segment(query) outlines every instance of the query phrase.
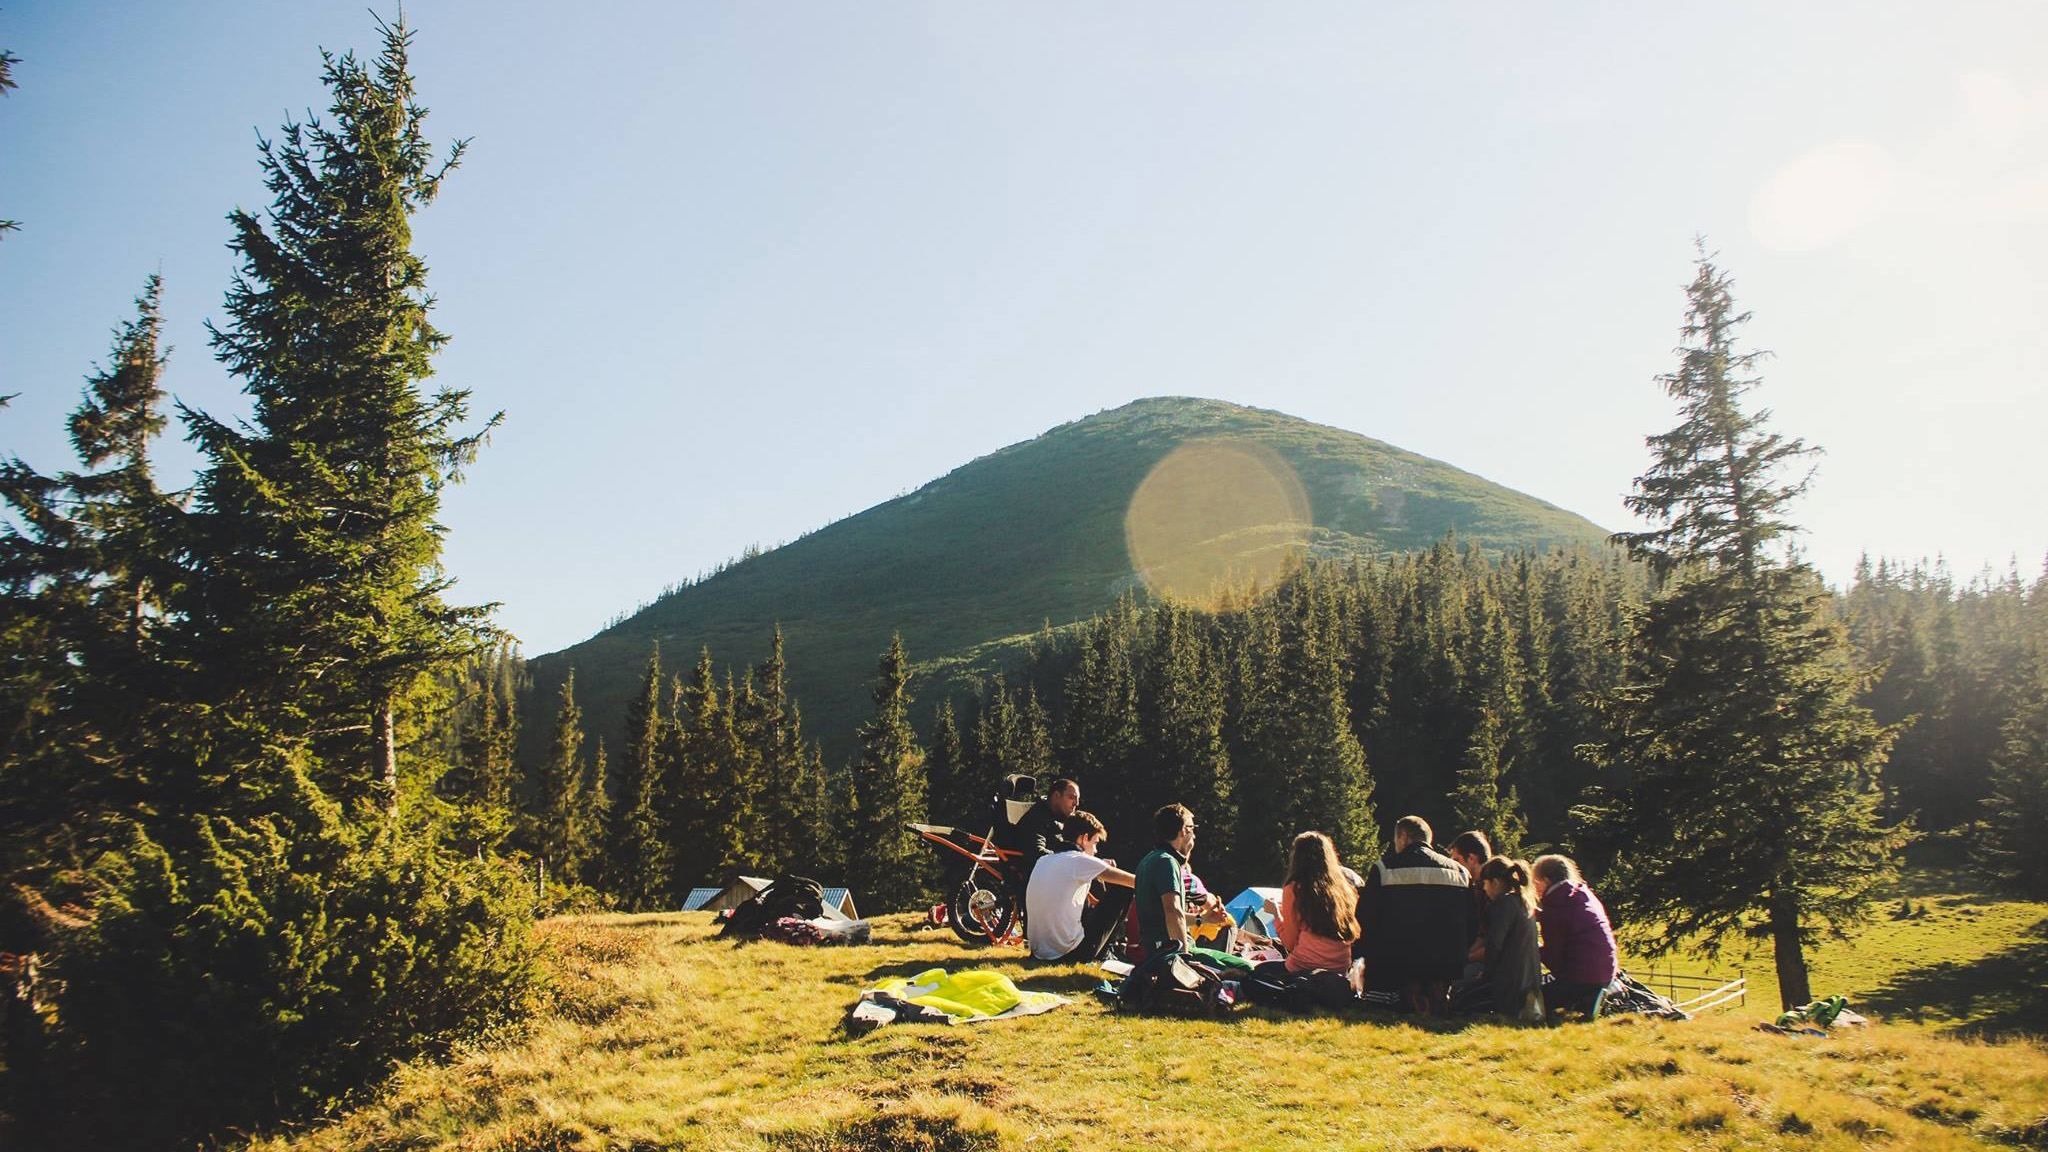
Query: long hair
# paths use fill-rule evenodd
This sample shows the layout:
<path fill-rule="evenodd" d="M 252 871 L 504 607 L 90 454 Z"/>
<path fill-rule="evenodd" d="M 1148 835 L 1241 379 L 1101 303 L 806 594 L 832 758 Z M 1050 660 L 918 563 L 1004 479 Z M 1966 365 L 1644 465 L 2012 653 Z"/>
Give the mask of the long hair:
<path fill-rule="evenodd" d="M 1502 898 L 1514 898 L 1520 900 L 1525 914 L 1533 916 L 1535 905 L 1532 878 L 1529 865 L 1521 861 L 1497 855 L 1488 859 L 1480 869 L 1479 878 L 1482 882 L 1486 880 L 1496 880 L 1502 882 L 1506 888 Z"/>
<path fill-rule="evenodd" d="M 1356 889 L 1343 874 L 1332 840 L 1320 832 L 1302 832 L 1293 840 L 1286 882 L 1294 886 L 1293 907 L 1307 928 L 1319 935 L 1341 941 L 1354 941 L 1359 935 Z"/>

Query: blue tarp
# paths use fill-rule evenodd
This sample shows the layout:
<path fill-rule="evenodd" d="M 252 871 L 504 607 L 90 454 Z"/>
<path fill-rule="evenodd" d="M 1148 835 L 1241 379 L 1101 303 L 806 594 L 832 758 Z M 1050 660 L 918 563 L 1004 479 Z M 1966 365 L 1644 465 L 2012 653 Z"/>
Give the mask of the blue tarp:
<path fill-rule="evenodd" d="M 1277 927 L 1272 914 L 1266 911 L 1265 906 L 1269 898 L 1277 906 L 1280 899 L 1280 889 L 1268 887 L 1247 887 L 1225 905 L 1239 927 L 1270 937 L 1277 934 Z"/>

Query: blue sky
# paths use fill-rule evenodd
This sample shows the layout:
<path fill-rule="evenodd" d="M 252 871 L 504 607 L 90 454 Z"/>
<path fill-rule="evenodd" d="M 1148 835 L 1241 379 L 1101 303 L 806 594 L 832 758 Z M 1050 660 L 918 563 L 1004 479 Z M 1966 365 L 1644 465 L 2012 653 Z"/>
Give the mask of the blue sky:
<path fill-rule="evenodd" d="M 1276 408 L 1429 454 L 1620 528 L 1623 496 L 1674 412 L 1651 378 L 1671 365 L 1695 233 L 1704 233 L 1736 277 L 1780 428 L 1828 449 L 1800 517 L 1809 556 L 1841 581 L 1860 552 L 2037 571 L 2048 548 L 2048 474 L 2038 462 L 2048 402 L 2048 7 L 2020 2 L 1529 6 L 1446 4 L 513 4 L 415 0 L 416 70 L 435 136 L 475 138 L 469 157 L 416 227 L 449 344 L 437 375 L 507 421 L 445 509 L 448 565 L 468 600 L 494 600 L 532 653 L 570 644 L 677 579 L 847 515 L 1053 425 L 1151 394 L 1193 394 Z M 0 245 L 0 392 L 22 393 L 0 420 L 0 449 L 51 469 L 66 464 L 62 420 L 146 274 L 165 274 L 173 394 L 217 414 L 245 410 L 204 339 L 232 273 L 225 213 L 262 206 L 255 135 L 323 103 L 317 48 L 376 50 L 362 3 L 112 3 L 12 0 L 0 9 L 0 45 L 23 58 L 0 112 L 0 215 L 23 221 Z M 166 445 L 167 468 L 190 469 L 189 449 Z"/>

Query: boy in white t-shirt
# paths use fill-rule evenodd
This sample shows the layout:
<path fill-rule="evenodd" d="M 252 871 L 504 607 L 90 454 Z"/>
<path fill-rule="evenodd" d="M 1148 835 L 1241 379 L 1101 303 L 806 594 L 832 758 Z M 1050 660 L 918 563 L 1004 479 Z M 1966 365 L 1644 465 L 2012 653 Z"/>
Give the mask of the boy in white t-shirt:
<path fill-rule="evenodd" d="M 1034 958 L 1068 962 L 1093 962 L 1101 959 L 1114 928 L 1123 918 L 1132 896 L 1133 875 L 1096 856 L 1107 834 L 1100 820 L 1088 812 L 1076 812 L 1066 820 L 1067 830 L 1076 848 L 1042 857 L 1031 872 L 1026 895 L 1027 930 Z M 1097 880 L 1103 885 L 1095 904 L 1090 908 L 1086 899 Z"/>

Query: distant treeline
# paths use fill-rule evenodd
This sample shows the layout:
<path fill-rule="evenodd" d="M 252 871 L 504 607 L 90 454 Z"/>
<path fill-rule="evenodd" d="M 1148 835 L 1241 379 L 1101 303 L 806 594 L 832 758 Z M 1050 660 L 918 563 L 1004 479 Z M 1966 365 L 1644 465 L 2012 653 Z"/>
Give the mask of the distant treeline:
<path fill-rule="evenodd" d="M 1584 751 L 1611 738 L 1598 699 L 1628 679 L 1626 635 L 1651 588 L 1648 570 L 1615 552 L 1491 555 L 1447 539 L 1424 553 L 1349 562 L 1314 562 L 1271 592 L 1217 612 L 1126 597 L 1098 617 L 1039 637 L 1019 667 L 963 698 L 940 700 L 891 773 L 876 759 L 874 722 L 863 729 L 861 762 L 829 766 L 801 732 L 777 635 L 763 664 L 720 676 L 704 652 L 689 675 L 666 677 L 655 655 L 624 734 L 625 765 L 610 761 L 611 797 L 596 801 L 597 763 L 557 711 L 550 762 L 526 788 L 528 844 L 568 861 L 577 878 L 635 908 L 667 907 L 691 887 L 738 872 L 808 871 L 851 882 L 868 907 L 894 907 L 932 895 L 925 865 L 874 812 L 952 824 L 979 821 L 1006 774 L 1071 775 L 1111 830 L 1111 855 L 1144 852 L 1150 811 L 1170 799 L 1190 803 L 1205 829 L 1196 869 L 1223 886 L 1274 877 L 1294 831 L 1325 829 L 1348 857 L 1377 852 L 1394 818 L 1416 812 L 1441 829 L 1485 828 L 1507 850 L 1571 844 L 1572 810 L 1601 773 Z M 1938 565 L 1859 564 L 1852 586 L 1833 600 L 1867 684 L 1860 700 L 1885 724 L 1901 726 L 1883 775 L 1890 811 L 1929 832 L 1964 829 L 1986 820 L 1999 756 L 2040 679 L 2038 655 L 2048 647 L 2048 573 L 2028 584 L 2013 571 L 1959 585 Z M 900 713 L 901 684 L 886 699 Z"/>

